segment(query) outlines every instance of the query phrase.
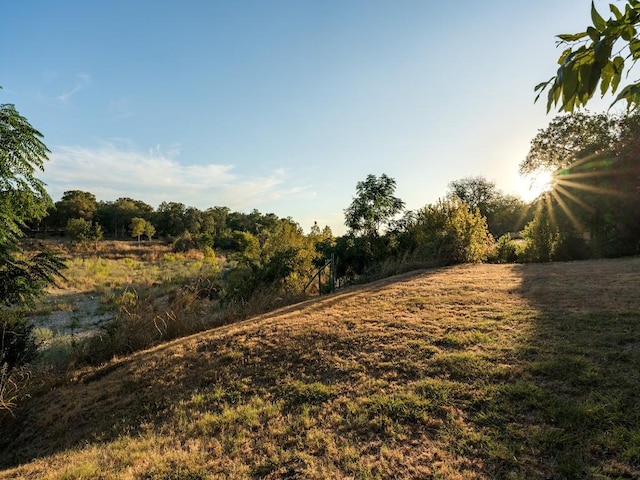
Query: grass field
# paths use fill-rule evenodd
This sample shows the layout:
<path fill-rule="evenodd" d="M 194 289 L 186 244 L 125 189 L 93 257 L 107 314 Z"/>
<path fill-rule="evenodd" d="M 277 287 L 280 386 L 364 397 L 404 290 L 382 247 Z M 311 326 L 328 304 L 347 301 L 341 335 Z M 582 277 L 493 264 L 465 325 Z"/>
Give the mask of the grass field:
<path fill-rule="evenodd" d="M 243 322 L 174 341 L 95 368 L 87 368 L 32 386 L 31 398 L 18 410 L 0 419 L 0 479 L 209 479 L 344 478 L 507 479 L 640 478 L 640 258 L 536 265 L 467 265 L 408 274 L 321 298 Z"/>
<path fill-rule="evenodd" d="M 82 353 L 78 341 L 100 333 L 117 319 L 131 330 L 140 326 L 129 321 L 123 308 L 132 313 L 134 309 L 138 318 L 141 309 L 145 308 L 150 318 L 143 319 L 153 324 L 155 318 L 171 312 L 172 303 L 185 287 L 192 290 L 198 279 L 208 279 L 226 265 L 224 257 L 207 257 L 197 249 L 184 253 L 173 253 L 171 245 L 156 241 L 139 244 L 132 241 L 103 241 L 96 245 L 79 245 L 61 240 L 47 240 L 44 245 L 58 252 L 65 260 L 66 268 L 63 272 L 64 278 L 59 279 L 38 302 L 30 314 L 35 333 L 36 343 L 40 345 L 41 353 L 38 363 L 54 366 L 58 369 L 63 369 Z M 203 329 L 198 320 L 188 327 L 183 314 L 182 331 L 192 332 Z M 200 302 L 202 308 L 211 307 L 210 302 Z M 152 339 L 145 346 L 155 343 L 157 339 Z M 32 241 L 36 246 L 42 242 Z"/>

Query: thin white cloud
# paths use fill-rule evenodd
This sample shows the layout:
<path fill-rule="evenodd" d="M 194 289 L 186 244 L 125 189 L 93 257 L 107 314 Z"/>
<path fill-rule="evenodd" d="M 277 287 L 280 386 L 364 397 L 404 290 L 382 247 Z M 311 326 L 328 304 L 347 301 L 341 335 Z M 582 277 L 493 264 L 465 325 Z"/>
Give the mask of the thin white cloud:
<path fill-rule="evenodd" d="M 94 193 L 99 200 L 114 200 L 120 197 L 129 197 L 145 201 L 155 207 L 164 201 L 175 201 L 203 209 L 218 205 L 237 210 L 256 208 L 260 209 L 272 202 L 296 198 L 309 198 L 307 187 L 292 185 L 287 173 L 281 169 L 264 176 L 243 177 L 235 173 L 232 165 L 213 164 L 197 165 L 186 165 L 174 160 L 179 151 L 179 145 L 170 146 L 167 154 L 157 147 L 146 153 L 129 148 L 122 148 L 110 142 L 97 148 L 89 148 L 77 146 L 62 146 L 53 149 L 42 178 L 47 184 L 50 195 L 57 201 L 64 191 L 78 189 Z"/>
<path fill-rule="evenodd" d="M 76 75 L 76 82 L 74 87 L 69 90 L 64 92 L 56 97 L 56 99 L 62 102 L 66 102 L 72 97 L 86 86 L 91 82 L 91 77 L 89 74 L 81 73 Z"/>

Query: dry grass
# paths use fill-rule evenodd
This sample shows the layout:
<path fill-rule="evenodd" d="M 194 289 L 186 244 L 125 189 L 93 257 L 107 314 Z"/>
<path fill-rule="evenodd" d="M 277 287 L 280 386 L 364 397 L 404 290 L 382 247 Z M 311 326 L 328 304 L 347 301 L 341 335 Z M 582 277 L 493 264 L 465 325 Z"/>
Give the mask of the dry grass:
<path fill-rule="evenodd" d="M 73 372 L 65 380 L 41 384 L 15 416 L 0 418 L 0 478 L 91 479 L 401 478 L 464 479 L 519 478 L 640 478 L 640 259 L 537 265 L 478 265 L 447 268 L 400 276 L 176 341 L 96 367 Z"/>
<path fill-rule="evenodd" d="M 205 258 L 201 251 L 173 254 L 170 246 L 157 242 L 144 242 L 139 245 L 135 242 L 115 241 L 99 242 L 97 249 L 92 245 L 79 245 L 63 241 L 48 240 L 44 245 L 48 248 L 59 252 L 66 260 L 67 269 L 63 273 L 65 278 L 58 281 L 38 303 L 31 313 L 38 335 L 55 339 L 47 344 L 69 347 L 77 341 L 72 335 L 89 333 L 93 335 L 98 327 L 104 327 L 110 322 L 109 331 L 120 326 L 124 335 L 135 329 L 140 341 L 134 339 L 114 349 L 115 353 L 148 347 L 157 341 L 142 342 L 157 330 L 164 332 L 168 328 L 157 328 L 149 333 L 148 326 L 169 324 L 175 330 L 190 333 L 202 330 L 202 318 L 191 319 L 191 325 L 186 325 L 187 313 L 192 313 L 191 317 L 201 315 L 192 308 L 182 308 L 188 296 L 194 297 L 199 293 L 192 290 L 197 280 L 206 281 L 220 270 L 219 259 Z M 56 352 L 56 365 L 64 366 L 76 354 L 71 350 L 77 350 L 76 346 Z M 172 321 L 173 309 L 181 309 L 182 317 L 179 323 Z M 178 337 L 174 335 L 160 335 L 159 340 Z M 207 302 L 200 302 L 199 309 L 204 310 L 208 307 Z M 40 243 L 34 241 L 27 248 L 36 249 Z M 131 305 L 131 299 L 139 301 L 140 305 Z M 109 355 L 104 347 L 100 356 Z"/>

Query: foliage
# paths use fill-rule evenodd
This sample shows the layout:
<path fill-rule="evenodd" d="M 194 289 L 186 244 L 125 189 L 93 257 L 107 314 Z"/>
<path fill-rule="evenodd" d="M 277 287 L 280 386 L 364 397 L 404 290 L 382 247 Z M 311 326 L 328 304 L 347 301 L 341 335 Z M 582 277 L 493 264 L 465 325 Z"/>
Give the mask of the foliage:
<path fill-rule="evenodd" d="M 491 234 L 498 237 L 510 232 L 518 232 L 524 224 L 523 220 L 527 217 L 527 208 L 524 202 L 520 199 L 511 195 L 506 195 L 497 189 L 495 183 L 480 176 L 475 177 L 467 177 L 449 183 L 449 196 L 458 198 L 467 204 L 471 210 L 479 210 L 480 214 L 486 218 L 488 228 Z"/>
<path fill-rule="evenodd" d="M 156 230 L 154 226 L 151 222 L 147 221 L 145 224 L 144 229 L 144 235 L 148 237 L 146 238 L 150 241 L 156 232 Z"/>
<path fill-rule="evenodd" d="M 37 350 L 32 333 L 32 326 L 27 322 L 25 322 L 21 312 L 2 309 L 0 312 L 0 375 L 8 374 L 16 367 L 25 364 L 34 358 Z"/>
<path fill-rule="evenodd" d="M 388 248 L 389 235 L 373 237 L 369 236 L 356 236 L 352 234 L 340 237 L 336 241 L 335 251 L 337 259 L 336 275 L 348 283 L 354 282 L 359 276 L 369 274 L 378 267 L 381 262 L 391 254 Z"/>
<path fill-rule="evenodd" d="M 20 253 L 19 239 L 23 236 L 22 229 L 26 227 L 28 222 L 41 219 L 52 202 L 43 183 L 34 176 L 35 170 L 42 170 L 49 150 L 41 140 L 42 135 L 11 105 L 0 104 L 0 219 L 0 335 L 0 396 L 13 381 L 10 375 L 12 370 L 22 362 L 27 361 L 32 351 L 32 340 L 29 327 L 22 313 L 10 307 L 20 308 L 30 304 L 36 296 L 40 295 L 45 287 L 53 282 L 63 267 L 61 261 L 50 252 L 41 252 L 25 260 Z M 0 408 L 5 408 L 5 401 L 0 397 Z"/>
<path fill-rule="evenodd" d="M 525 226 L 522 236 L 526 242 L 524 250 L 524 260 L 532 262 L 564 261 L 584 259 L 588 257 L 587 245 L 569 219 L 553 205 L 553 201 L 548 197 L 539 203 L 532 221 Z"/>
<path fill-rule="evenodd" d="M 480 176 L 475 177 L 467 177 L 449 183 L 449 195 L 456 197 L 468 205 L 471 210 L 479 210 L 482 215 L 486 216 L 489 204 L 493 201 L 497 194 L 497 189 L 495 183 L 488 180 Z"/>
<path fill-rule="evenodd" d="M 247 232 L 234 232 L 234 239 L 240 252 L 237 258 L 239 266 L 227 275 L 227 300 L 247 302 L 254 294 L 266 289 L 274 295 L 302 294 L 305 286 L 313 272 L 318 253 L 316 248 L 323 235 L 317 233 L 306 236 L 299 225 L 289 218 L 279 220 L 270 226 L 261 229 L 258 237 Z"/>
<path fill-rule="evenodd" d="M 508 233 L 503 235 L 496 241 L 494 254 L 492 260 L 496 263 L 513 263 L 518 261 L 518 248 L 516 244 L 512 239 L 510 234 Z"/>
<path fill-rule="evenodd" d="M 533 220 L 523 230 L 522 235 L 526 242 L 525 252 L 525 257 L 528 261 L 537 262 L 548 262 L 557 258 L 555 254 L 560 237 L 559 227 L 551 222 L 549 211 L 541 206 L 536 212 Z"/>
<path fill-rule="evenodd" d="M 90 241 L 97 242 L 102 239 L 103 235 L 102 229 L 99 224 L 86 220 L 83 218 L 74 218 L 69 219 L 65 227 L 65 234 L 74 241 L 81 243 L 85 243 Z"/>
<path fill-rule="evenodd" d="M 0 104 L 0 216 L 3 220 L 0 230 L 0 261 L 4 262 L 9 255 L 9 251 L 17 249 L 17 240 L 22 236 L 22 229 L 30 220 L 42 218 L 46 213 L 47 207 L 51 205 L 51 200 L 46 191 L 44 183 L 35 177 L 35 170 L 43 170 L 47 157 L 48 149 L 41 140 L 42 134 L 31 126 L 27 120 L 19 114 L 13 105 Z"/>
<path fill-rule="evenodd" d="M 3 220 L 0 227 L 0 289 L 3 293 L 2 302 L 5 306 L 16 305 L 21 306 L 30 302 L 48 284 L 57 276 L 62 265 L 55 255 L 45 251 L 26 260 L 15 254 L 21 250 L 18 241 L 23 235 L 22 230 L 30 220 L 42 218 L 51 202 L 43 183 L 34 176 L 36 169 L 42 170 L 47 157 L 48 150 L 41 140 L 42 135 L 29 124 L 27 120 L 18 113 L 12 105 L 0 105 L 0 216 Z"/>
<path fill-rule="evenodd" d="M 177 253 L 180 252 L 186 252 L 197 248 L 197 239 L 188 231 L 184 231 L 173 243 L 173 251 Z"/>
<path fill-rule="evenodd" d="M 140 242 L 140 236 L 144 233 L 146 225 L 146 220 L 142 218 L 138 217 L 134 217 L 131 221 L 130 228 L 130 235 L 137 238 Z"/>
<path fill-rule="evenodd" d="M 567 46 L 558 59 L 559 67 L 556 74 L 551 79 L 536 86 L 534 90 L 539 91 L 536 101 L 544 90 L 548 88 L 547 103 L 547 112 L 553 106 L 568 112 L 586 105 L 596 92 L 598 85 L 603 96 L 608 92 L 615 94 L 621 85 L 622 80 L 632 68 L 640 57 L 640 41 L 637 37 L 640 20 L 640 3 L 636 0 L 627 0 L 623 13 L 614 3 L 608 4 L 613 16 L 605 20 L 597 10 L 592 1 L 591 8 L 592 25 L 587 27 L 584 32 L 557 35 L 559 44 Z M 640 82 L 631 82 L 621 88 L 614 102 L 626 100 L 628 109 L 635 109 L 640 102 Z"/>
<path fill-rule="evenodd" d="M 61 200 L 55 203 L 54 209 L 50 211 L 46 220 L 46 224 L 55 228 L 63 228 L 70 219 L 79 218 L 89 221 L 95 220 L 98 205 L 95 196 L 91 193 L 78 190 L 73 190 L 64 192 Z"/>
<path fill-rule="evenodd" d="M 113 202 L 99 202 L 97 210 L 97 216 L 99 223 L 112 232 L 114 238 L 124 237 L 126 231 L 129 227 L 134 217 L 144 218 L 146 220 L 150 220 L 153 214 L 153 207 L 142 201 L 124 197 L 126 198 L 120 198 Z"/>
<path fill-rule="evenodd" d="M 396 183 L 394 179 L 383 173 L 379 178 L 370 173 L 365 180 L 357 183 L 356 190 L 356 195 L 351 204 L 345 211 L 345 224 L 353 234 L 362 234 L 372 237 L 378 236 L 381 227 L 390 224 L 394 217 L 404 209 L 404 201 L 394 196 Z"/>
<path fill-rule="evenodd" d="M 155 233 L 155 227 L 151 222 L 139 217 L 135 217 L 131 219 L 130 229 L 130 233 L 132 237 L 137 237 L 138 243 L 140 242 L 140 238 L 144 233 L 149 241 Z"/>
<path fill-rule="evenodd" d="M 486 220 L 477 210 L 473 211 L 463 202 L 455 198 L 446 200 L 440 200 L 435 204 L 428 205 L 417 211 L 413 220 L 408 227 L 406 232 L 410 239 L 409 245 L 413 245 L 415 254 L 422 259 L 434 261 L 440 264 L 449 264 L 485 261 L 493 244 L 493 239 L 487 229 Z"/>
<path fill-rule="evenodd" d="M 24 259 L 13 256 L 5 261 L 0 270 L 0 312 L 2 307 L 19 306 L 31 306 L 35 298 L 43 293 L 45 287 L 54 283 L 57 277 L 61 277 L 61 272 L 65 267 L 63 261 L 51 251 L 44 251 L 34 255 L 28 259 Z"/>
<path fill-rule="evenodd" d="M 232 237 L 234 249 L 238 252 L 240 258 L 244 263 L 256 261 L 259 257 L 260 253 L 260 246 L 259 241 L 256 236 L 250 233 L 242 231 L 233 231 Z"/>
<path fill-rule="evenodd" d="M 176 237 L 186 231 L 185 224 L 185 214 L 186 208 L 184 204 L 176 202 L 162 202 L 159 206 L 155 215 L 155 224 L 158 231 L 161 235 Z"/>
<path fill-rule="evenodd" d="M 498 192 L 495 198 L 490 202 L 486 216 L 489 231 L 494 237 L 499 237 L 513 232 L 518 233 L 530 219 L 532 214 L 530 206 L 521 199 L 515 196 Z"/>
<path fill-rule="evenodd" d="M 574 246 L 577 250 L 559 256 L 569 258 L 583 258 L 585 240 L 593 257 L 629 255 L 637 252 L 640 235 L 640 197 L 637 192 L 640 181 L 640 158 L 637 154 L 640 140 L 640 118 L 636 115 L 619 117 L 602 114 L 573 113 L 555 118 L 546 129 L 539 131 L 533 140 L 528 156 L 520 165 L 521 172 L 554 171 L 553 187 L 544 203 L 551 211 L 548 221 L 554 223 L 548 228 L 553 228 L 565 239 L 574 238 L 569 242 L 563 241 L 564 249 Z M 550 257 L 542 251 L 530 252 L 538 260 L 558 258 L 558 251 Z M 536 234 L 537 244 L 550 246 L 554 243 L 548 239 L 544 241 Z M 543 228 L 540 216 L 537 228 Z"/>
<path fill-rule="evenodd" d="M 554 118 L 545 129 L 540 129 L 533 139 L 527 156 L 520 164 L 520 173 L 524 175 L 545 171 L 555 172 L 559 170 L 567 168 L 579 160 L 590 158 L 610 149 L 617 137 L 617 133 L 620 129 L 618 119 L 606 114 L 593 114 L 578 112 L 565 115 L 560 115 Z"/>

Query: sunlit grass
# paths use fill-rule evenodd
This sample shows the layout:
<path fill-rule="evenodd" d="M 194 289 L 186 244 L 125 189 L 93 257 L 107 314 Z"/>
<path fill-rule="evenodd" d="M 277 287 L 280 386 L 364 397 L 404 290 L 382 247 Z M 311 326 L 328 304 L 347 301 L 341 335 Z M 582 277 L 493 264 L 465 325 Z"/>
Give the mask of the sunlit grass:
<path fill-rule="evenodd" d="M 165 479 L 340 478 L 376 479 L 399 478 L 486 479 L 503 478 L 634 478 L 640 470 L 640 298 L 640 259 L 537 265 L 472 265 L 437 270 L 387 280 L 163 345 L 92 368 L 70 372 L 65 379 L 33 389 L 26 407 L 1 421 L 0 460 L 6 469 L 0 478 L 42 478 Z"/>

